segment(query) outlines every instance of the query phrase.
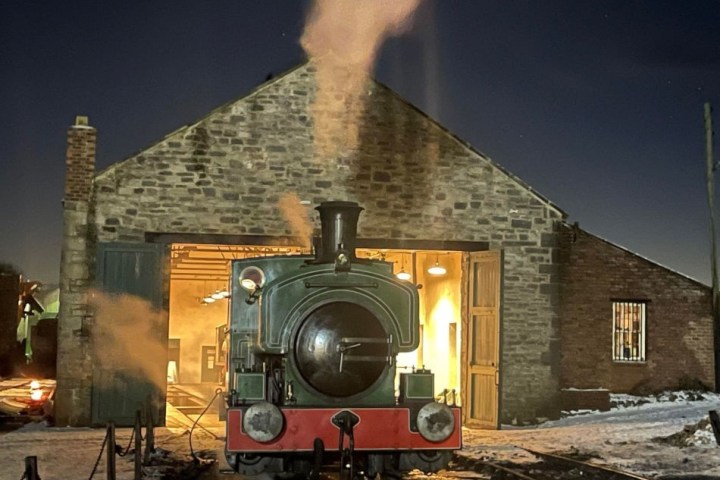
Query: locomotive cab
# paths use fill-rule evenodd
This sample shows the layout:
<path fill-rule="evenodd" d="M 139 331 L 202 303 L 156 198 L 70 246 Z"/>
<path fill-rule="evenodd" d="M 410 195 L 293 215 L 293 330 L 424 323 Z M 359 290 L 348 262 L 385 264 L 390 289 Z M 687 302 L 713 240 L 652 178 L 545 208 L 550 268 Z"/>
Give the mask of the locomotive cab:
<path fill-rule="evenodd" d="M 402 374 L 400 398 L 395 398 L 396 354 L 416 350 L 419 342 L 418 292 L 416 285 L 395 279 L 390 263 L 358 259 L 355 255 L 356 224 L 362 208 L 351 202 L 325 202 L 319 208 L 322 226 L 322 245 L 315 256 L 268 257 L 233 261 L 229 365 L 226 457 L 235 470 L 246 475 L 269 472 L 317 470 L 322 463 L 338 462 L 342 468 L 358 468 L 372 475 L 387 469 L 436 471 L 446 466 L 453 449 L 461 448 L 459 408 L 434 402 L 432 374 L 426 371 Z"/>

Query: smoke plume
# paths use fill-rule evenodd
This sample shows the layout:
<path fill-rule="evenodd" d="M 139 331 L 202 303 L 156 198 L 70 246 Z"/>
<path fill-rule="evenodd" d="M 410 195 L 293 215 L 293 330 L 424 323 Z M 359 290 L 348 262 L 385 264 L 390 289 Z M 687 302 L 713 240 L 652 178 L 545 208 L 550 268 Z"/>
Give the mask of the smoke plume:
<path fill-rule="evenodd" d="M 148 380 L 161 389 L 165 389 L 167 359 L 166 354 L 167 338 L 159 338 L 165 330 L 164 326 L 166 312 L 154 309 L 148 301 L 131 295 L 114 295 L 93 291 L 90 295 L 90 304 L 95 312 L 95 319 L 92 331 L 92 343 L 95 356 L 101 369 L 115 370 L 120 367 L 131 375 Z"/>
<path fill-rule="evenodd" d="M 365 88 L 377 54 L 384 40 L 390 36 L 401 33 L 407 28 L 420 0 L 315 0 L 308 15 L 301 43 L 316 69 L 317 90 L 312 112 L 315 128 L 315 154 L 329 159 L 345 152 L 355 150 L 358 145 L 360 121 L 364 111 Z"/>
<path fill-rule="evenodd" d="M 302 249 L 310 249 L 313 230 L 313 226 L 307 213 L 305 206 L 300 203 L 300 199 L 294 193 L 286 193 L 279 198 L 278 205 L 282 215 L 291 228 L 292 234 L 300 240 Z"/>

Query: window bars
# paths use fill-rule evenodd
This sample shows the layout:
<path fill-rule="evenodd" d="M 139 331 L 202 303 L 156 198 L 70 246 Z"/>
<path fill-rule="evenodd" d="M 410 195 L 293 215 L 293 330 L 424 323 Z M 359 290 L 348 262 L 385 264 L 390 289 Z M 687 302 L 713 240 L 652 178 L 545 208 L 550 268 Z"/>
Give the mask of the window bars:
<path fill-rule="evenodd" d="M 646 313 L 646 303 L 635 301 L 615 301 L 612 303 L 613 311 L 613 360 L 621 362 L 645 362 Z"/>

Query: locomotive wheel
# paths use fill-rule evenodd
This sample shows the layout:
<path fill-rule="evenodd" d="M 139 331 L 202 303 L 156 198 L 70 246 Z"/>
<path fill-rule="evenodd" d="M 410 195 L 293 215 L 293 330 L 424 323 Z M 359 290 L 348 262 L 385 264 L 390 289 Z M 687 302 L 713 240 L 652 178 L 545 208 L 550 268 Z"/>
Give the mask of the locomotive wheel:
<path fill-rule="evenodd" d="M 407 471 L 417 469 L 425 473 L 434 473 L 447 467 L 452 457 L 452 451 L 446 450 L 427 450 L 425 451 L 417 451 L 402 453 L 400 456 L 400 470 Z"/>
<path fill-rule="evenodd" d="M 265 471 L 272 460 L 270 457 L 264 457 L 253 454 L 237 454 L 237 462 L 235 469 L 240 475 L 257 475 Z"/>

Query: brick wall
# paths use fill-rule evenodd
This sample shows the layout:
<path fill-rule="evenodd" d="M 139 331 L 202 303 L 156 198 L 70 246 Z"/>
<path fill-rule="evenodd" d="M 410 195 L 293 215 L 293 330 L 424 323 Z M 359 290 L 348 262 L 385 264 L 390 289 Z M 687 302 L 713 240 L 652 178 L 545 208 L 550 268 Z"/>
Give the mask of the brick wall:
<path fill-rule="evenodd" d="M 614 392 L 630 392 L 643 393 L 678 387 L 685 383 L 699 381 L 712 388 L 714 382 L 713 355 L 713 339 L 710 288 L 579 229 L 565 225 L 561 228 L 562 256 L 566 262 L 562 272 L 561 343 L 561 386 L 569 388 L 604 388 Z M 647 301 L 646 314 L 647 335 L 646 361 L 642 363 L 621 363 L 612 361 L 612 300 L 628 300 Z"/>
<path fill-rule="evenodd" d="M 96 129 L 89 126 L 87 117 L 78 116 L 74 125 L 68 129 L 67 138 L 66 163 L 66 173 L 64 195 L 64 201 L 88 201 L 91 193 L 93 179 L 95 172 Z"/>
<path fill-rule="evenodd" d="M 144 242 L 146 232 L 158 232 L 282 236 L 294 234 L 279 212 L 278 199 L 287 191 L 316 205 L 325 200 L 355 200 L 366 209 L 361 218 L 358 233 L 363 238 L 487 241 L 493 249 L 505 250 L 502 364 L 502 420 L 533 418 L 557 409 L 557 371 L 556 356 L 558 276 L 555 262 L 557 242 L 555 224 L 564 214 L 490 160 L 468 146 L 382 85 L 367 85 L 367 104 L 358 147 L 329 160 L 315 155 L 310 104 L 315 92 L 312 66 L 305 65 L 259 87 L 248 96 L 217 109 L 199 121 L 175 131 L 147 149 L 99 173 L 95 180 L 96 209 L 93 226 L 100 241 Z"/>

